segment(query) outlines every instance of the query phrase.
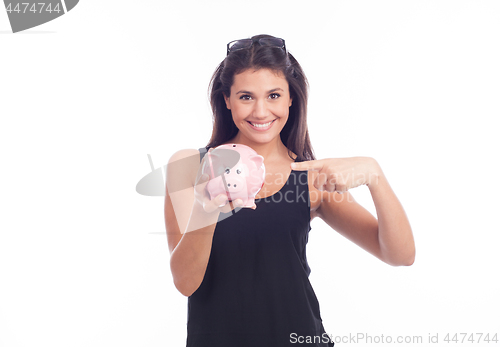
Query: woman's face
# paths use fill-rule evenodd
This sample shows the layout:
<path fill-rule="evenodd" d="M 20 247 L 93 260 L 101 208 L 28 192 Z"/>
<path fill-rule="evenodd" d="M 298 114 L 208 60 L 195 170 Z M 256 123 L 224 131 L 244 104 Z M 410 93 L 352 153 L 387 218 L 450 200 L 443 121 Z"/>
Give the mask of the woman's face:
<path fill-rule="evenodd" d="M 230 90 L 230 96 L 225 98 L 227 108 L 231 110 L 233 120 L 239 131 L 234 139 L 240 143 L 266 143 L 280 139 L 279 135 L 287 121 L 289 113 L 289 108 L 292 104 L 292 100 L 289 93 L 289 86 L 284 76 L 268 69 L 261 69 L 257 70 L 249 69 L 239 74 L 235 75 L 233 84 Z"/>

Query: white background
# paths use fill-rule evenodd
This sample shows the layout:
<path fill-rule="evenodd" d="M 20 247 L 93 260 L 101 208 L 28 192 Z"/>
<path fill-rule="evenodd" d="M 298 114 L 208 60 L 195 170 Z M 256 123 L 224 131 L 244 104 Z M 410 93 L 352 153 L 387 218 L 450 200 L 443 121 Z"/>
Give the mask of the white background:
<path fill-rule="evenodd" d="M 227 41 L 264 33 L 284 38 L 290 51 L 301 64 L 310 82 L 309 129 L 316 157 L 372 156 L 378 161 L 407 212 L 415 237 L 418 255 L 412 267 L 393 267 L 386 265 L 337 234 L 319 219 L 313 220 L 307 255 L 312 269 L 310 278 L 319 300 L 325 329 L 332 336 L 367 334 L 373 336 L 422 336 L 424 341 L 438 333 L 441 344 L 446 333 L 499 333 L 499 262 L 498 118 L 500 114 L 500 1 L 249 1 L 82 1 L 65 16 L 27 31 L 12 35 L 6 12 L 0 10 L 0 142 L 1 148 L 0 215 L 0 346 L 185 346 L 187 301 L 173 286 L 163 219 L 163 198 L 140 196 L 135 190 L 136 183 L 151 170 L 146 154 L 151 154 L 155 166 L 164 165 L 177 149 L 205 147 L 211 135 L 211 117 L 207 95 L 208 82 L 217 64 L 224 59 Z M 367 187 L 353 189 L 356 199 L 375 214 Z M 494 345 L 474 342 L 449 345 Z"/>

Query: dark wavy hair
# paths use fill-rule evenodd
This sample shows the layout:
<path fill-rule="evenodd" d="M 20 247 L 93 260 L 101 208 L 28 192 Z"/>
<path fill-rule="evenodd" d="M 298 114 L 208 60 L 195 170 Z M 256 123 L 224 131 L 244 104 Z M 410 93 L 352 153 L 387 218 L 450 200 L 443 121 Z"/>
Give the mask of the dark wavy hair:
<path fill-rule="evenodd" d="M 289 116 L 287 122 L 279 135 L 283 143 L 288 149 L 288 154 L 292 160 L 291 151 L 297 155 L 297 161 L 314 160 L 315 156 L 310 141 L 307 126 L 307 114 L 308 84 L 307 79 L 300 65 L 292 55 L 281 48 L 267 45 L 260 45 L 256 40 L 263 38 L 275 38 L 269 35 L 257 35 L 252 37 L 254 44 L 248 49 L 243 49 L 232 52 L 222 61 L 216 69 L 211 79 L 208 91 L 213 115 L 213 128 L 211 138 L 206 147 L 216 147 L 230 140 L 237 134 L 238 130 L 232 118 L 231 112 L 226 106 L 224 95 L 230 96 L 230 89 L 234 81 L 234 76 L 249 69 L 261 69 L 266 68 L 276 72 L 281 72 L 285 77 L 289 85 L 290 97 L 294 99 L 289 110 Z"/>

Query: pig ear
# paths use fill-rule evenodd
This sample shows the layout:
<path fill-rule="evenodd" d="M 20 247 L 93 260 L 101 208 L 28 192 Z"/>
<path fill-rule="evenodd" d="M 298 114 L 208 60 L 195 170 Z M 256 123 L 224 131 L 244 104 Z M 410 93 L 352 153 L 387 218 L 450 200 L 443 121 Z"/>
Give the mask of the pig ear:
<path fill-rule="evenodd" d="M 252 155 L 249 157 L 250 161 L 254 162 L 257 168 L 261 168 L 260 167 L 263 163 L 264 162 L 264 158 L 262 156 L 258 155 Z"/>

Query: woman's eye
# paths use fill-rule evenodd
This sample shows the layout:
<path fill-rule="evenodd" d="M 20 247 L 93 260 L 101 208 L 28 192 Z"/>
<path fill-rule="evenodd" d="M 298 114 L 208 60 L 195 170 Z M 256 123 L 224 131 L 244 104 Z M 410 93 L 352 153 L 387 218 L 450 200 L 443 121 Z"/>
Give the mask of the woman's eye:
<path fill-rule="evenodd" d="M 237 169 L 236 172 L 237 174 L 241 174 L 241 170 Z"/>
<path fill-rule="evenodd" d="M 271 99 L 276 99 L 280 97 L 280 94 L 276 93 L 274 93 L 270 95 Z"/>
<path fill-rule="evenodd" d="M 226 168 L 225 171 L 226 174 L 229 174 L 230 173 L 230 169 Z"/>
<path fill-rule="evenodd" d="M 250 96 L 248 95 L 243 95 L 239 98 L 242 100 L 249 100 L 250 98 Z"/>

